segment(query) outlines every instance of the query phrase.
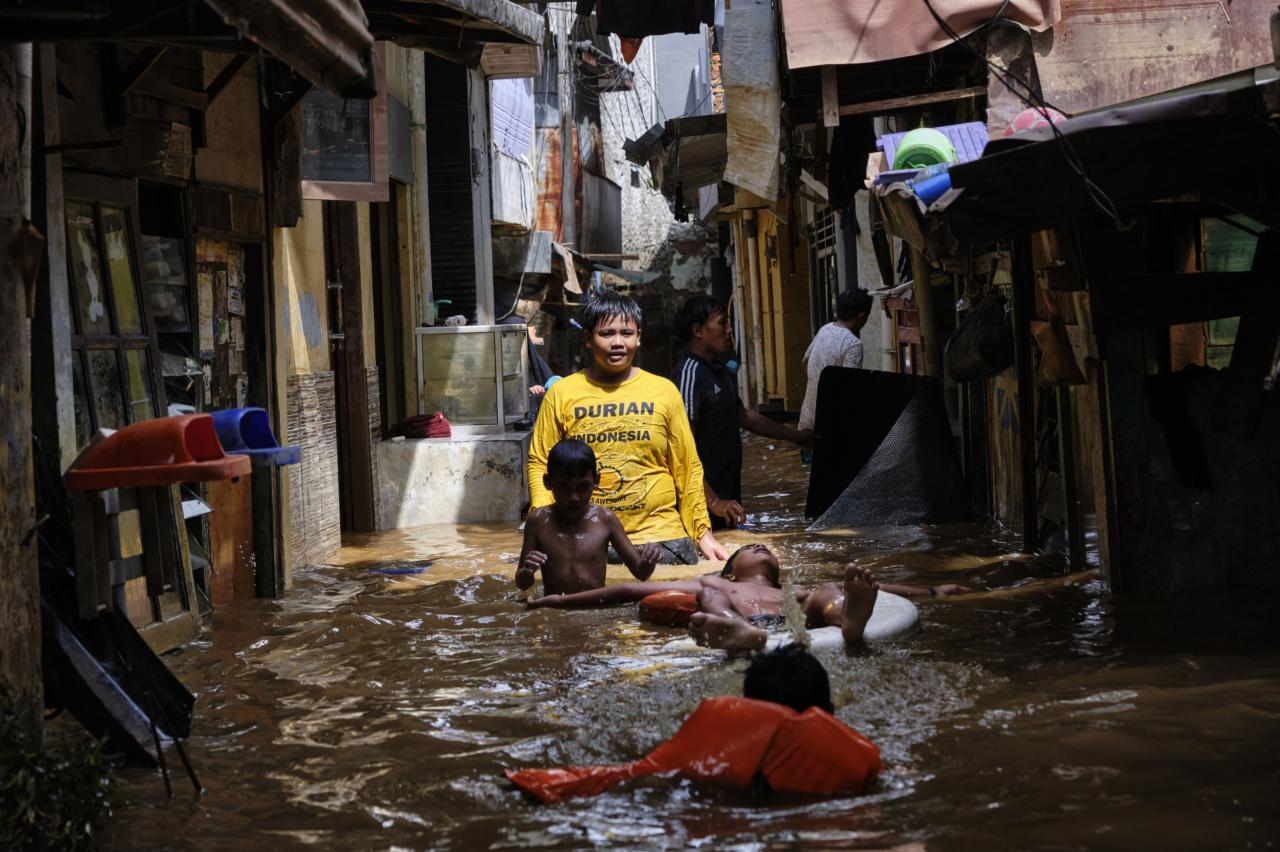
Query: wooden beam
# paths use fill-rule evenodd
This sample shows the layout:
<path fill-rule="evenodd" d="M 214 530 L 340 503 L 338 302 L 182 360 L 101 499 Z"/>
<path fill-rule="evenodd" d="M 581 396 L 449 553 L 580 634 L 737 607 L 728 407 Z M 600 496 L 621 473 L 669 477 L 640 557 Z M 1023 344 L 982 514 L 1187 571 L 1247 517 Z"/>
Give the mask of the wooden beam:
<path fill-rule="evenodd" d="M 929 104 L 958 100 L 970 97 L 985 96 L 987 92 L 987 86 L 972 86 L 960 89 L 862 102 L 838 107 L 838 112 L 840 116 L 888 112 Z M 824 67 L 824 114 L 826 102 L 826 80 Z"/>
<path fill-rule="evenodd" d="M 188 89 L 158 80 L 147 80 L 135 85 L 138 93 L 147 95 L 192 109 L 202 111 L 207 108 L 208 99 L 204 92 Z"/>
<path fill-rule="evenodd" d="M 251 57 L 247 54 L 238 54 L 233 57 L 203 91 L 207 100 L 207 105 L 211 106 Z"/>
<path fill-rule="evenodd" d="M 839 125 L 841 112 L 839 106 L 836 66 L 827 65 L 821 68 L 821 83 L 823 122 L 823 127 L 835 127 Z"/>
<path fill-rule="evenodd" d="M 141 80 L 144 76 L 163 56 L 167 51 L 166 47 L 153 46 L 144 48 L 132 62 L 121 72 L 120 85 L 120 95 L 123 99 Z"/>

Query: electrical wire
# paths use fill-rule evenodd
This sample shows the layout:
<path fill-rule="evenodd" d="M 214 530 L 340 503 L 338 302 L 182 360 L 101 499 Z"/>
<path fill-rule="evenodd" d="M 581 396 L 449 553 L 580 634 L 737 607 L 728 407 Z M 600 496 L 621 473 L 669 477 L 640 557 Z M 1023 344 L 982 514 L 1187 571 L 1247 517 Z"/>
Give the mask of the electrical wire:
<path fill-rule="evenodd" d="M 977 50 L 955 31 L 939 14 L 930 0 L 921 0 L 937 24 L 952 41 L 972 54 L 987 67 L 989 71 L 1007 90 L 1029 106 L 1038 110 L 1045 116 L 1052 134 L 1059 146 L 1070 169 L 1079 177 L 1091 203 L 1118 227 L 1122 227 L 1122 220 L 1118 210 L 1108 194 L 1089 177 L 1073 145 L 1046 113 L 1050 108 L 1056 110 L 1036 89 L 1007 69 L 1002 69 Z M 976 29 L 971 35 L 989 28 L 1000 21 L 1011 0 L 1002 0 L 1001 5 L 993 17 Z M 1015 87 L 1015 82 L 1022 91 Z"/>

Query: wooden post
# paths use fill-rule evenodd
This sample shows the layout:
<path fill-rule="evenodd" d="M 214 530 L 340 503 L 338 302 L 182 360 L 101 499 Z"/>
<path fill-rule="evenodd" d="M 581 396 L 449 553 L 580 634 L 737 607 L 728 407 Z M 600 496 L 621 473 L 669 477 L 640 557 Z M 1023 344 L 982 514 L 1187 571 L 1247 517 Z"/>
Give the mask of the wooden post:
<path fill-rule="evenodd" d="M 823 123 L 823 127 L 835 127 L 839 125 L 840 119 L 837 78 L 837 67 L 828 65 L 821 68 L 821 83 Z"/>
<path fill-rule="evenodd" d="M 40 599 L 34 528 L 34 494 L 31 453 L 32 421 L 26 289 L 21 260 L 23 221 L 30 213 L 30 139 L 21 132 L 30 125 L 11 119 L 17 115 L 31 116 L 32 45 L 28 44 L 0 45 L 0 114 L 10 118 L 0 123 L 0 422 L 4 422 L 5 440 L 0 446 L 0 681 L 10 690 L 19 716 L 36 731 L 40 731 L 42 705 Z"/>
<path fill-rule="evenodd" d="M 747 211 L 744 229 L 747 234 L 748 267 L 749 271 L 748 292 L 750 307 L 752 338 L 752 372 L 755 388 L 755 403 L 757 408 L 764 402 L 764 385 L 765 379 L 763 333 L 760 299 L 760 279 L 757 230 L 758 224 L 752 211 Z"/>
<path fill-rule="evenodd" d="M 1034 311 L 1030 299 L 1034 285 L 1030 246 L 1025 238 L 1014 243 L 1012 276 L 1013 282 L 1012 317 L 1017 385 L 1017 415 L 1019 420 L 1022 534 L 1024 552 L 1033 552 L 1039 546 L 1038 513 L 1038 497 L 1036 476 L 1035 384 L 1030 333 L 1030 321 Z"/>
<path fill-rule="evenodd" d="M 931 283 L 931 266 L 922 252 L 912 249 L 911 254 L 912 273 L 914 284 L 914 299 L 919 319 L 922 356 L 926 375 L 937 377 L 941 377 L 943 372 L 942 351 L 942 341 L 938 340 L 937 323 L 934 309 Z"/>

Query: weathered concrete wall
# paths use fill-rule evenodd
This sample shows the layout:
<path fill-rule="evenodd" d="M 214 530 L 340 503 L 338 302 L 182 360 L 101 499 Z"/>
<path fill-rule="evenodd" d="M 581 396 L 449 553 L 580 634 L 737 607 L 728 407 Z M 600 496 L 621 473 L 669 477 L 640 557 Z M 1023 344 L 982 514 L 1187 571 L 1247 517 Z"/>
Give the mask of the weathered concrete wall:
<path fill-rule="evenodd" d="M 288 355 L 287 366 L 290 373 L 324 372 L 330 370 L 328 336 L 329 323 L 325 275 L 322 201 L 304 200 L 303 214 L 295 227 L 275 229 L 274 277 L 281 292 L 286 338 L 283 343 Z"/>
<path fill-rule="evenodd" d="M 23 543 L 35 520 L 31 454 L 31 392 L 26 290 L 21 273 L 22 221 L 29 205 L 29 140 L 20 136 L 18 121 L 0 122 L 0 418 L 5 426 L 0 447 L 0 679 L 14 694 L 17 710 L 34 726 L 40 725 L 42 703 L 39 590 L 35 546 Z M 11 44 L 0 47 L 0 116 L 30 115 L 31 46 Z"/>
<path fill-rule="evenodd" d="M 518 521 L 528 498 L 526 467 L 529 433 L 468 438 L 385 441 L 377 446 L 377 499 L 379 507 L 378 529 L 393 529 L 433 523 L 463 523 L 497 521 Z"/>

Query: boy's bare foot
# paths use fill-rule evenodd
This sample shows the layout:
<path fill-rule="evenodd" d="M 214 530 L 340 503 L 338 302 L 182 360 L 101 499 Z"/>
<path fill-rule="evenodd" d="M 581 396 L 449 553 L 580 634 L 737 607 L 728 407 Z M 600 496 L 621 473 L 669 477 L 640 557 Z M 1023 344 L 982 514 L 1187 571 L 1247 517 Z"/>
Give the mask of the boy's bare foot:
<path fill-rule="evenodd" d="M 847 647 L 861 645 L 864 629 L 873 611 L 879 585 L 871 571 L 851 563 L 845 566 L 844 589 L 844 606 L 842 624 L 842 634 Z"/>
<path fill-rule="evenodd" d="M 752 626 L 743 619 L 701 612 L 691 615 L 688 631 L 699 645 L 733 651 L 752 651 L 763 650 L 767 642 L 767 633 Z"/>

